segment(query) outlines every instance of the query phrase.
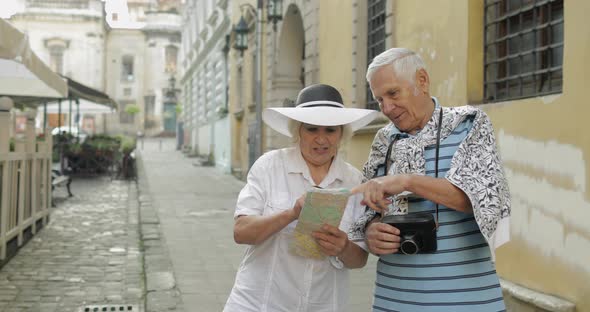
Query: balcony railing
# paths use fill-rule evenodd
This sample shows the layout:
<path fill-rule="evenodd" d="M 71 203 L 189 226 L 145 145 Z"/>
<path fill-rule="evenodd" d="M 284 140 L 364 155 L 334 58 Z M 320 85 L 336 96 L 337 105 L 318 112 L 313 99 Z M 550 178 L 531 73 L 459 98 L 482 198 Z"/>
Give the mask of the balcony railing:
<path fill-rule="evenodd" d="M 26 3 L 27 7 L 32 8 L 40 8 L 71 9 L 89 9 L 89 0 L 71 0 L 67 1 L 61 0 L 27 0 Z"/>

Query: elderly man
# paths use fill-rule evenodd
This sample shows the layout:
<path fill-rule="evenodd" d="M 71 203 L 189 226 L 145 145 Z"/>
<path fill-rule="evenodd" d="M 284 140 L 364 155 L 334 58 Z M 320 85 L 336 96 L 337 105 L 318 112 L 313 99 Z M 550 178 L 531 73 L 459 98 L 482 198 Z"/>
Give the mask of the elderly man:
<path fill-rule="evenodd" d="M 365 241 L 370 252 L 380 257 L 378 264 L 373 306 L 374 311 L 505 311 L 502 293 L 494 266 L 494 250 L 509 240 L 510 197 L 496 145 L 491 122 L 484 112 L 471 106 L 443 107 L 429 94 L 430 79 L 422 59 L 413 51 L 402 48 L 392 48 L 378 55 L 368 67 L 367 80 L 381 110 L 392 122 L 383 128 L 376 134 L 368 160 L 364 167 L 365 183 L 354 188 L 352 192 L 363 193 L 363 203 L 370 209 L 354 224 L 349 233 L 351 239 Z"/>

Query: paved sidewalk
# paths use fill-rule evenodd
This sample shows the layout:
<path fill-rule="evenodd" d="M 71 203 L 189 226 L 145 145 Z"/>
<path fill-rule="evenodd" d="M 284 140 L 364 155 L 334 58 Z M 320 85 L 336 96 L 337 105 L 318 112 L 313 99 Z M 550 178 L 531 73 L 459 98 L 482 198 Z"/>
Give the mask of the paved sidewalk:
<path fill-rule="evenodd" d="M 147 204 L 147 209 L 152 205 L 157 213 L 160 235 L 159 239 L 164 241 L 170 261 L 175 285 L 169 289 L 171 295 L 178 293 L 182 302 L 169 308 L 178 311 L 221 311 L 233 284 L 235 274 L 241 260 L 245 247 L 237 244 L 233 241 L 233 213 L 237 196 L 244 183 L 227 174 L 222 174 L 216 168 L 196 166 L 196 160 L 185 156 L 174 148 L 174 141 L 169 139 L 146 139 L 139 152 L 141 165 L 140 186 L 140 205 Z M 354 270 L 351 275 L 351 304 L 350 311 L 370 311 L 374 281 L 375 258 L 371 256 L 368 266 L 360 270 Z M 148 278 L 148 291 L 150 290 L 149 275 L 154 272 L 164 274 L 162 267 L 153 270 L 147 265 L 149 248 L 146 248 L 146 267 Z M 148 303 L 147 310 L 150 311 L 150 292 L 148 292 Z"/>
<path fill-rule="evenodd" d="M 52 208 L 51 222 L 28 242 L 0 271 L 0 312 L 28 311 L 57 312 L 81 311 L 89 306 L 92 312 L 95 307 L 109 309 L 123 307 L 127 310 L 131 306 L 134 311 L 141 311 L 142 307 L 144 285 L 142 259 L 139 247 L 136 188 L 135 183 L 124 181 L 111 181 L 107 177 L 93 179 L 75 179 L 72 184 L 72 190 L 75 196 L 60 203 L 57 208 Z"/>

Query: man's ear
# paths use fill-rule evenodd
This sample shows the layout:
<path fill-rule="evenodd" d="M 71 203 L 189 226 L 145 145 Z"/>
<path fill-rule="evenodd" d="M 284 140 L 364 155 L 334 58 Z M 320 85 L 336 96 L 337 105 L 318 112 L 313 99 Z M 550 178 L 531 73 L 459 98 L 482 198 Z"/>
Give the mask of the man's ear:
<path fill-rule="evenodd" d="M 429 94 L 429 78 L 428 74 L 424 68 L 420 69 L 416 72 L 416 86 L 419 90 L 425 94 Z"/>

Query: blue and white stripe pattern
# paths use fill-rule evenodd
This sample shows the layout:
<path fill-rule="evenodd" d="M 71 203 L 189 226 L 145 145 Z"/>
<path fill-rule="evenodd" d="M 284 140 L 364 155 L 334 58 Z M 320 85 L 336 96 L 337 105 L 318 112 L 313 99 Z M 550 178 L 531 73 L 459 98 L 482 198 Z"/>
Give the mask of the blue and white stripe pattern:
<path fill-rule="evenodd" d="M 472 214 L 463 213 L 439 205 L 438 249 L 436 253 L 412 255 L 394 254 L 381 256 L 377 266 L 377 273 L 373 307 L 373 311 L 402 311 L 406 312 L 417 311 L 423 312 L 436 311 L 470 312 L 487 311 L 493 312 L 506 311 L 499 282 L 491 257 L 490 250 Z M 468 117 L 440 144 L 439 169 L 438 177 L 444 177 L 451 165 L 451 159 L 462 141 L 472 127 L 473 119 Z M 429 211 L 435 213 L 435 203 L 422 199 L 415 199 L 409 201 L 409 213 Z M 435 145 L 425 147 L 424 153 L 427 176 L 435 176 Z"/>

